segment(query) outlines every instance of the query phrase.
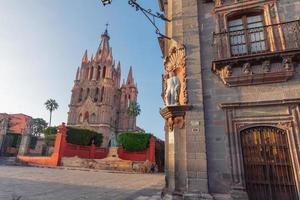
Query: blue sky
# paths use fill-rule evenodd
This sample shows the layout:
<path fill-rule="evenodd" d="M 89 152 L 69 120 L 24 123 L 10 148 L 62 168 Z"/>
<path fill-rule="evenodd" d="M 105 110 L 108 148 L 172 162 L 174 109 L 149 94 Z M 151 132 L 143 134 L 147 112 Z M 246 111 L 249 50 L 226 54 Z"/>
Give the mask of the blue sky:
<path fill-rule="evenodd" d="M 162 105 L 161 92 L 162 56 L 154 29 L 140 12 L 137 12 L 127 4 L 127 0 L 114 0 L 111 5 L 103 7 L 99 0 L 0 0 L 0 105 L 0 112 L 13 113 L 22 113 L 37 117 L 41 117 L 48 121 L 49 115 L 43 104 L 49 98 L 55 98 L 61 107 L 53 113 L 53 124 L 59 124 L 67 121 L 68 106 L 76 70 L 80 64 L 84 51 L 88 50 L 89 56 L 96 51 L 100 41 L 100 37 L 105 28 L 105 24 L 109 22 L 110 45 L 112 46 L 114 59 L 121 61 L 123 78 L 126 78 L 130 66 L 132 66 L 134 74 L 139 90 L 138 100 L 141 106 L 142 113 L 138 118 L 138 125 L 147 131 L 153 133 L 160 138 L 164 138 L 163 129 L 163 121 L 159 114 L 159 109 Z M 142 5 L 155 11 L 159 10 L 157 1 L 139 0 Z"/>

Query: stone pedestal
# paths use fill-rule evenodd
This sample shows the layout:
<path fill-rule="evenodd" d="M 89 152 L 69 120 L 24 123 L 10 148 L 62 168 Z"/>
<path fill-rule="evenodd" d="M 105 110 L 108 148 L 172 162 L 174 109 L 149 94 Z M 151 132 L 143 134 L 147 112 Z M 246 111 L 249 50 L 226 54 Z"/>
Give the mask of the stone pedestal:
<path fill-rule="evenodd" d="M 110 146 L 109 151 L 107 158 L 114 158 L 119 159 L 118 152 L 118 147 L 111 147 Z"/>

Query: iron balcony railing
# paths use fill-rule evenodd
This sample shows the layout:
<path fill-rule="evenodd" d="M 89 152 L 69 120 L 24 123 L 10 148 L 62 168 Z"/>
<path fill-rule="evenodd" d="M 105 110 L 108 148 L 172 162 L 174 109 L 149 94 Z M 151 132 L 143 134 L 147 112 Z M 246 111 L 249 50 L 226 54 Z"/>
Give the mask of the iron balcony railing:
<path fill-rule="evenodd" d="M 219 61 L 237 58 L 253 56 L 263 54 L 268 54 L 284 52 L 291 51 L 300 51 L 300 20 L 293 21 L 276 24 L 257 27 L 246 29 L 242 29 L 234 31 L 226 31 L 218 33 L 213 33 L 213 41 L 214 57 L 214 61 Z"/>

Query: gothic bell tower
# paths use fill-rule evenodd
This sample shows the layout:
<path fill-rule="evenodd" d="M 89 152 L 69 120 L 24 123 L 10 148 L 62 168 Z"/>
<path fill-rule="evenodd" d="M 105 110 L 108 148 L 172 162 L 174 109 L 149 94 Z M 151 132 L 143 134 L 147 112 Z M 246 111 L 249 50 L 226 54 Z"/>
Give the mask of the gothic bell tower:
<path fill-rule="evenodd" d="M 107 30 L 107 28 L 101 36 L 101 41 L 95 55 L 92 55 L 90 59 L 86 50 L 84 54 L 79 68 L 78 66 L 73 88 L 69 107 L 68 120 L 68 125 L 76 127 L 92 129 L 103 134 L 104 139 L 103 146 L 107 146 L 109 137 L 110 134 L 128 130 L 132 131 L 136 130 L 136 118 L 128 116 L 127 111 L 129 102 L 136 102 L 138 92 L 133 76 L 132 69 L 129 70 L 127 81 L 120 86 L 121 74 L 121 63 L 117 61 L 117 65 L 113 58 L 112 49 L 109 43 L 110 37 Z"/>

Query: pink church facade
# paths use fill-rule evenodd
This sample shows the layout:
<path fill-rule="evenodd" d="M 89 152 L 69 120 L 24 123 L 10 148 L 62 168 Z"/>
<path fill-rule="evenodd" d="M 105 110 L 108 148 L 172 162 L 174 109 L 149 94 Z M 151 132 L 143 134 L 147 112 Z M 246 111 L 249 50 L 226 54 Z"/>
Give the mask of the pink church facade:
<path fill-rule="evenodd" d="M 136 117 L 127 115 L 128 103 L 137 101 L 138 90 L 133 75 L 132 68 L 130 68 L 126 82 L 124 79 L 121 84 L 121 66 L 120 61 L 116 64 L 112 54 L 112 49 L 109 44 L 110 37 L 109 36 L 107 30 L 101 35 L 101 42 L 97 50 L 96 54 L 89 59 L 87 51 L 85 52 L 82 60 L 81 67 L 78 68 L 72 91 L 71 101 L 69 106 L 68 119 L 68 126 L 92 129 L 97 131 L 103 134 L 103 147 L 107 147 L 110 134 L 117 134 L 121 132 L 128 131 L 136 132 L 142 130 L 136 126 Z"/>

